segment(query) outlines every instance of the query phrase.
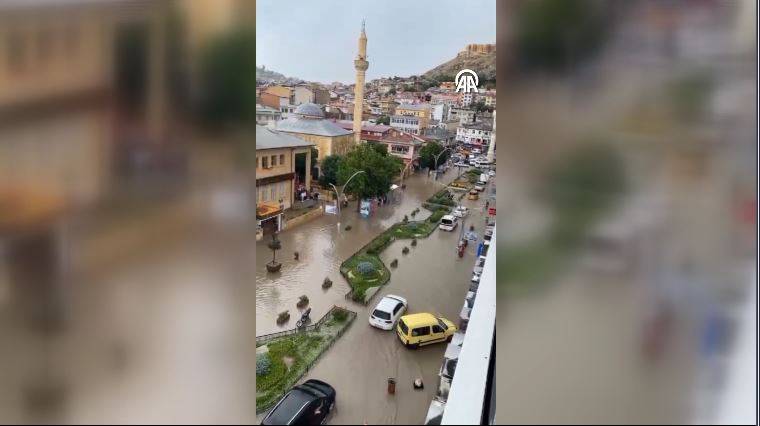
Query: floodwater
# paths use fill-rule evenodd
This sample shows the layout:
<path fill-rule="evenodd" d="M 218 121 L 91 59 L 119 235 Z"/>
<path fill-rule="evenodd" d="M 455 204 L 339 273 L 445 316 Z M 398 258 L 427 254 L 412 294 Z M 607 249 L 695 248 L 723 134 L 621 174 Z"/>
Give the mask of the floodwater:
<path fill-rule="evenodd" d="M 323 315 L 335 304 L 343 305 L 347 303 L 344 296 L 350 289 L 348 284 L 340 274 L 339 265 L 380 233 L 407 215 L 412 219 L 411 212 L 419 206 L 420 210 L 414 220 L 425 219 L 431 213 L 420 207 L 424 201 L 455 178 L 457 173 L 455 169 L 451 169 L 437 181 L 427 177 L 425 173 L 416 174 L 405 180 L 406 190 L 399 190 L 397 202 L 377 208 L 369 219 L 362 218 L 356 211 L 356 202 L 352 202 L 338 215 L 325 215 L 278 234 L 283 248 L 276 253 L 277 258 L 283 265 L 280 273 L 267 273 L 266 264 L 272 260 L 272 252 L 267 246 L 267 237 L 256 244 L 256 302 L 257 336 L 293 328 L 298 318 L 296 304 L 299 297 L 304 294 L 309 297 L 312 317 L 315 321 Z M 278 326 L 276 322 L 277 313 L 287 310 L 291 313 L 290 321 Z M 324 291 L 321 286 L 327 276 L 333 281 L 333 287 Z M 295 251 L 299 251 L 299 261 L 294 260 Z M 344 230 L 348 224 L 353 228 L 348 231 Z"/>
<path fill-rule="evenodd" d="M 337 411 L 330 424 L 422 424 L 437 386 L 437 375 L 446 345 L 440 344 L 413 351 L 402 347 L 392 331 L 382 331 L 368 326 L 369 310 L 386 294 L 400 295 L 408 300 L 410 313 L 429 312 L 441 315 L 457 323 L 468 287 L 475 255 L 473 246 L 462 260 L 457 257 L 455 247 L 459 237 L 459 228 L 454 232 L 435 231 L 430 237 L 418 240 L 418 245 L 406 256 L 400 252 L 409 241 L 397 240 L 380 255 L 386 264 L 397 257 L 399 266 L 393 270 L 390 282 L 383 287 L 367 307 L 343 299 L 348 287 L 338 271 L 338 264 L 384 229 L 410 212 L 440 187 L 421 175 L 409 178 L 405 197 L 400 206 L 368 220 L 360 219 L 353 210 L 341 218 L 341 225 L 352 223 L 353 231 L 337 231 L 335 216 L 326 216 L 281 235 L 285 253 L 289 244 L 296 244 L 302 254 L 298 265 L 290 259 L 283 265 L 282 276 L 266 278 L 264 265 L 268 259 L 257 252 L 257 335 L 277 330 L 274 317 L 278 310 L 295 309 L 295 301 L 300 294 L 307 294 L 312 302 L 313 318 L 320 318 L 332 304 L 340 304 L 358 312 L 356 320 L 348 330 L 303 379 L 317 378 L 329 383 L 337 389 Z M 461 202 L 472 209 L 464 225 L 474 224 L 481 235 L 485 219 L 481 207 L 484 200 L 470 201 L 465 199 Z M 335 283 L 327 293 L 321 289 L 321 283 L 326 273 Z M 396 395 L 387 394 L 387 378 L 396 378 Z M 414 390 L 412 384 L 415 378 L 423 378 L 424 390 Z M 453 179 L 456 172 L 452 171 L 443 179 L 446 183 Z M 293 317 L 285 328 L 293 327 Z M 315 255 L 325 261 L 313 261 Z"/>

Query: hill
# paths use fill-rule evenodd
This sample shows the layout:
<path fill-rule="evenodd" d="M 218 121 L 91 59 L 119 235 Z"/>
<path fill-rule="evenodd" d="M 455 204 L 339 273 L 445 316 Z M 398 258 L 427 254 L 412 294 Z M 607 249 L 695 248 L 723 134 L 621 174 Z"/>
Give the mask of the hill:
<path fill-rule="evenodd" d="M 461 52 L 454 58 L 424 73 L 423 77 L 427 79 L 438 80 L 453 80 L 454 76 L 462 69 L 470 69 L 476 72 L 482 82 L 495 82 L 496 76 L 496 51 L 478 54 L 468 54 L 465 52 Z"/>
<path fill-rule="evenodd" d="M 277 82 L 286 80 L 288 78 L 283 75 L 277 72 L 271 70 L 267 70 L 264 66 L 260 67 L 256 66 L 256 79 L 259 80 L 273 81 Z"/>

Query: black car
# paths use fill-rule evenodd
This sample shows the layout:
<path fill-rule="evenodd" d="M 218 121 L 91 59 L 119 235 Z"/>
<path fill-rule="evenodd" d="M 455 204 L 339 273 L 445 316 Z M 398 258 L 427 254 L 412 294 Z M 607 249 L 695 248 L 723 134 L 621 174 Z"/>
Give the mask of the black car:
<path fill-rule="evenodd" d="M 336 392 L 333 387 L 322 381 L 312 379 L 294 387 L 278 402 L 262 421 L 261 425 L 318 425 L 323 424 L 328 416 L 335 409 Z"/>

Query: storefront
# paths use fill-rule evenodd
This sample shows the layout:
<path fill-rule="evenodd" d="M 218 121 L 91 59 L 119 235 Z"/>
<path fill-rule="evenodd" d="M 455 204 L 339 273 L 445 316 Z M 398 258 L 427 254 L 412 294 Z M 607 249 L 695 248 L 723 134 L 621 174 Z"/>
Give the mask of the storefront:
<path fill-rule="evenodd" d="M 262 236 L 267 236 L 282 230 L 282 216 L 283 210 L 279 205 L 271 203 L 262 203 L 257 205 L 256 211 L 258 228 Z"/>

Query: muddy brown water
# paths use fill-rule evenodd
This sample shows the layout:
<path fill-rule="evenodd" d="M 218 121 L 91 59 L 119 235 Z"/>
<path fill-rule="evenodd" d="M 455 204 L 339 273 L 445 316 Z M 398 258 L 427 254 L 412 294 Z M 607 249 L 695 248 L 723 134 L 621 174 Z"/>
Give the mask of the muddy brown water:
<path fill-rule="evenodd" d="M 262 255 L 262 241 L 257 246 L 257 336 L 293 327 L 293 320 L 279 328 L 275 323 L 276 313 L 287 308 L 296 313 L 295 303 L 301 294 L 309 295 L 313 319 L 320 318 L 335 303 L 358 312 L 356 320 L 348 330 L 302 380 L 313 378 L 324 380 L 334 386 L 338 394 L 337 411 L 330 424 L 422 424 L 437 386 L 437 375 L 446 345 L 440 344 L 413 351 L 402 347 L 392 331 L 382 331 L 368 326 L 370 309 L 386 294 L 400 295 L 409 301 L 409 313 L 428 312 L 444 316 L 456 323 L 468 288 L 476 250 L 472 245 L 463 259 L 458 258 L 455 250 L 460 228 L 453 232 L 436 231 L 427 238 L 420 239 L 415 248 L 406 240 L 395 241 L 380 256 L 387 265 L 394 259 L 399 259 L 399 266 L 392 270 L 392 277 L 366 307 L 344 299 L 348 285 L 338 271 L 339 264 L 382 231 L 408 214 L 442 186 L 419 174 L 407 180 L 407 188 L 399 205 L 382 208 L 377 216 L 368 220 L 360 218 L 353 207 L 343 212 L 339 231 L 336 216 L 328 215 L 281 234 L 283 269 L 279 275 L 267 275 L 264 264 L 272 258 Z M 470 201 L 465 199 L 461 202 L 472 210 L 463 226 L 474 224 L 481 235 L 484 222 L 482 208 L 484 200 Z M 396 395 L 387 395 L 387 378 L 396 378 Z M 326 291 L 320 287 L 325 275 L 334 281 L 333 287 Z M 415 378 L 423 378 L 424 390 L 414 390 L 412 383 Z M 301 260 L 297 262 L 292 259 L 293 246 L 301 253 Z M 446 183 L 455 177 L 456 172 L 452 171 L 440 179 Z M 423 208 L 415 219 L 426 217 L 428 213 Z M 404 246 L 409 246 L 411 250 L 406 256 L 401 253 Z M 345 224 L 353 225 L 351 231 L 344 231 Z"/>

